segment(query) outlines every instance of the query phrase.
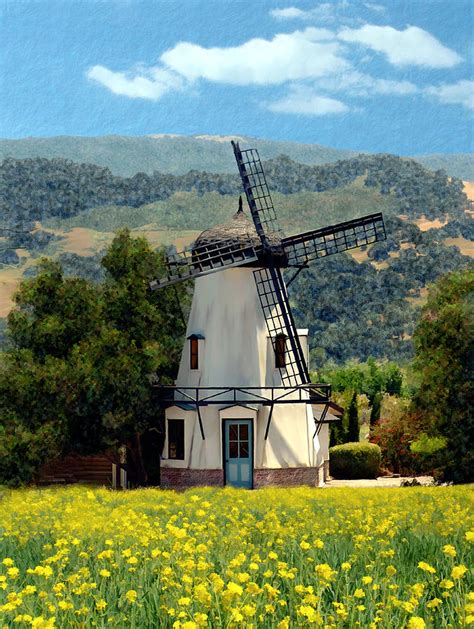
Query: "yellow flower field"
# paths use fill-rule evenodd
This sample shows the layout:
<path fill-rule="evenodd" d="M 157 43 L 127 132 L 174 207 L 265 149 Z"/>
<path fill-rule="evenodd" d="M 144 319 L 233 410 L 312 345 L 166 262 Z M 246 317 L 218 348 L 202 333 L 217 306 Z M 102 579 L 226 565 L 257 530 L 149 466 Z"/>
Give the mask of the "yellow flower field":
<path fill-rule="evenodd" d="M 77 487 L 36 490 L 0 490 L 0 627 L 170 627 L 188 629 L 200 627 L 356 627 L 389 628 L 458 627 L 474 624 L 473 558 L 474 528 L 474 487 L 379 489 L 271 489 L 255 491 L 202 488 L 180 493 L 150 489 L 123 492 Z"/>

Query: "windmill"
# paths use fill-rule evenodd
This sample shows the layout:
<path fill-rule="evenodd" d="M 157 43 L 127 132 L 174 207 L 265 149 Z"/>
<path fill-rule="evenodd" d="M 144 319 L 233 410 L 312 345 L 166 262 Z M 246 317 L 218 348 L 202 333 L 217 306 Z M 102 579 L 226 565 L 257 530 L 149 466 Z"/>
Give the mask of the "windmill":
<path fill-rule="evenodd" d="M 308 446 L 310 439 L 307 433 L 308 416 L 316 423 L 315 440 L 329 415 L 330 393 L 329 386 L 311 383 L 307 363 L 306 333 L 297 330 L 282 273 L 283 269 L 293 268 L 295 272 L 288 284 L 304 269 L 320 258 L 384 240 L 385 234 L 382 214 L 378 213 L 287 237 L 282 234 L 257 149 L 241 150 L 237 142 L 231 142 L 252 220 L 244 215 L 241 198 L 238 211 L 230 223 L 203 232 L 189 251 L 168 255 L 166 274 L 151 283 L 151 289 L 158 289 L 190 279 L 197 279 L 188 329 L 189 346 L 185 349 L 176 387 L 160 387 L 159 401 L 168 408 L 167 465 L 182 471 L 171 476 L 177 484 L 186 484 L 186 478 L 193 482 L 210 482 L 209 473 L 191 474 L 192 470 L 216 472 L 211 480 L 225 481 L 232 477 L 236 485 L 255 486 L 255 473 L 265 469 L 265 443 L 269 439 L 271 424 L 277 408 L 285 409 L 283 422 L 292 421 L 301 414 L 299 433 L 306 432 L 299 446 L 289 447 L 275 425 L 275 443 L 269 460 L 283 464 L 282 469 L 301 469 L 300 458 L 292 450 L 303 447 L 315 450 L 302 465 L 312 469 L 319 444 Z M 274 371 L 279 374 L 268 376 L 268 359 L 261 331 L 255 335 L 255 343 L 246 347 L 247 357 L 235 357 L 263 320 L 275 360 Z M 216 328 L 221 336 L 206 348 L 207 371 L 200 370 L 199 361 L 207 337 L 216 339 Z M 213 435 L 214 452 L 203 453 L 208 435 Z M 260 423 L 259 442 L 249 435 Z M 194 420 L 199 429 L 199 446 L 196 446 Z M 215 439 L 215 432 L 224 435 L 222 443 Z M 260 355 L 254 360 L 250 356 L 253 352 Z M 251 305 L 258 300 L 259 310 Z M 223 382 L 224 375 L 233 382 Z M 263 462 L 258 469 L 259 455 Z M 293 419 L 288 412 L 292 406 Z M 260 478 L 269 477 L 262 472 Z"/>

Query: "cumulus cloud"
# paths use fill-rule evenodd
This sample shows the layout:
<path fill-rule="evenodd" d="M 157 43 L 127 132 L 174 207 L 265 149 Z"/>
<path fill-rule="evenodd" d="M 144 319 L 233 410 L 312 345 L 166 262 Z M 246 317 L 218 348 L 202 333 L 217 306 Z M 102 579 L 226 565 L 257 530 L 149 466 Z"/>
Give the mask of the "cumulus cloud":
<path fill-rule="evenodd" d="M 416 27 L 409 27 L 401 31 L 391 27 L 366 24 L 360 28 L 342 28 L 338 32 L 324 28 L 310 27 L 292 32 L 276 34 L 272 39 L 254 38 L 236 46 L 207 48 L 191 42 L 181 42 L 162 54 L 156 66 L 148 67 L 138 66 L 127 72 L 116 71 L 97 64 L 87 71 L 87 77 L 105 87 L 115 94 L 139 99 L 158 100 L 168 93 L 189 88 L 201 81 L 243 86 L 288 85 L 287 95 L 273 102 L 266 102 L 266 108 L 274 112 L 319 116 L 349 112 L 348 104 L 334 97 L 343 94 L 347 98 L 367 98 L 377 95 L 403 96 L 417 94 L 433 97 L 443 104 L 459 104 L 470 109 L 474 109 L 474 82 L 465 80 L 450 84 L 420 88 L 407 80 L 375 77 L 356 70 L 349 57 L 350 46 L 363 46 L 386 55 L 391 64 L 398 66 L 418 65 L 433 68 L 448 68 L 460 62 L 461 58 L 456 52 L 444 46 L 428 32 Z M 326 2 L 307 12 L 294 7 L 272 11 L 278 19 L 305 18 L 310 13 L 329 10 Z"/>
<path fill-rule="evenodd" d="M 318 94 L 314 89 L 306 86 L 297 85 L 292 87 L 290 93 L 286 96 L 279 100 L 271 103 L 267 103 L 267 109 L 273 112 L 278 113 L 299 114 L 307 116 L 320 116 L 334 114 L 341 114 L 349 111 L 348 106 L 341 101 Z"/>
<path fill-rule="evenodd" d="M 468 80 L 462 80 L 453 84 L 445 84 L 438 86 L 433 86 L 426 88 L 425 93 L 435 97 L 443 104 L 456 104 L 461 105 L 469 109 L 474 109 L 474 81 Z"/>
<path fill-rule="evenodd" d="M 182 88 L 183 84 L 183 80 L 175 74 L 161 68 L 144 69 L 133 75 L 129 73 L 115 72 L 101 65 L 96 65 L 89 69 L 87 73 L 88 78 L 99 83 L 115 94 L 135 98 L 154 100 L 158 100 L 166 93 L 172 90 L 178 90 Z"/>
<path fill-rule="evenodd" d="M 328 32 L 323 29 L 309 28 L 303 31 L 275 35 L 271 40 L 256 38 L 234 47 L 225 47 L 206 48 L 196 44 L 185 42 L 180 43 L 162 55 L 161 60 L 166 67 L 192 81 L 199 79 L 237 85 L 260 84 L 277 84 L 293 80 L 319 77 L 342 69 L 350 65 L 341 55 L 341 45 L 335 42 L 322 42 L 321 39 L 328 36 Z"/>
<path fill-rule="evenodd" d="M 317 82 L 318 86 L 330 92 L 345 92 L 349 93 L 353 96 L 368 97 L 375 94 L 382 95 L 395 95 L 402 96 L 415 93 L 419 90 L 416 85 L 406 80 L 399 81 L 397 80 L 381 79 L 353 70 L 348 70 L 341 74 L 321 79 Z"/>
<path fill-rule="evenodd" d="M 338 34 L 338 38 L 346 42 L 359 44 L 386 55 L 391 64 L 400 66 L 415 65 L 433 68 L 449 68 L 459 63 L 462 59 L 456 52 L 446 47 L 428 32 L 417 27 L 411 26 L 402 31 L 389 26 L 379 26 L 367 24 L 360 28 L 356 29 L 343 28 Z"/>

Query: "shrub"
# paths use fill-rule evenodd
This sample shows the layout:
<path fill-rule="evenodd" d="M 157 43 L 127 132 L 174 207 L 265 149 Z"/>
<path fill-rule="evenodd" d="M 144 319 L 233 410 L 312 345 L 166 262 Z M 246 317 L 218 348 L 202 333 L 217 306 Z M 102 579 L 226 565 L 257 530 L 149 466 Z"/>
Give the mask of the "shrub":
<path fill-rule="evenodd" d="M 353 479 L 362 478 L 375 478 L 378 476 L 381 462 L 381 451 L 378 445 L 367 443 L 347 443 L 330 448 L 330 473 L 335 478 Z"/>

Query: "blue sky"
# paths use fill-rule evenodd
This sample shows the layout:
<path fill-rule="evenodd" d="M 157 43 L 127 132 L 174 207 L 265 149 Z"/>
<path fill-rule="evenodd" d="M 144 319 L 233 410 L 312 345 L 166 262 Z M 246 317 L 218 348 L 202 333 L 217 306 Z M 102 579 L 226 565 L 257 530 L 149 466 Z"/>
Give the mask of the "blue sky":
<path fill-rule="evenodd" d="M 2 1 L 1 5 L 0 138 L 19 138 L 29 136 L 79 135 L 209 134 L 240 135 L 315 143 L 341 148 L 409 154 L 471 151 L 473 142 L 472 2 L 468 0 L 385 0 L 337 0 L 330 2 L 242 0 L 93 1 Z"/>

